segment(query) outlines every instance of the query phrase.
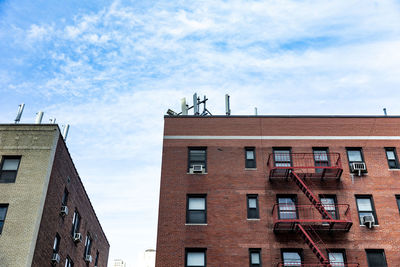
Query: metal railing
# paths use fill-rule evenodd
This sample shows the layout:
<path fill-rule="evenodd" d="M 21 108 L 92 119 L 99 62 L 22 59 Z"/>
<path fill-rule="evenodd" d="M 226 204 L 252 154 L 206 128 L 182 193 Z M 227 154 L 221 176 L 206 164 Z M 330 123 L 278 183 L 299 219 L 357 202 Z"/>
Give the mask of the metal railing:
<path fill-rule="evenodd" d="M 315 264 L 300 263 L 296 262 L 284 262 L 286 263 L 281 262 L 277 264 L 277 267 L 359 267 L 361 266 L 357 263 L 335 263 L 323 264 L 319 263 Z"/>

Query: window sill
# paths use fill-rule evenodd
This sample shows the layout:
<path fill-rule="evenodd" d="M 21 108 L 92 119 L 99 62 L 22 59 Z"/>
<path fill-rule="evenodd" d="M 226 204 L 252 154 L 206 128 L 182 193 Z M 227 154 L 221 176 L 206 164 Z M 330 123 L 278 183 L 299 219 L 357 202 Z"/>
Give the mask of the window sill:
<path fill-rule="evenodd" d="M 248 221 L 260 221 L 260 218 L 247 218 Z"/>
<path fill-rule="evenodd" d="M 191 173 L 187 172 L 187 174 L 192 175 L 204 175 L 209 174 L 207 172 L 203 173 Z"/>
<path fill-rule="evenodd" d="M 360 225 L 360 227 L 366 227 L 366 225 Z M 374 225 L 374 227 L 379 227 L 381 225 Z"/>
<path fill-rule="evenodd" d="M 245 170 L 250 170 L 254 171 L 258 169 L 256 168 L 245 168 Z"/>
<path fill-rule="evenodd" d="M 209 224 L 205 223 L 185 223 L 185 226 L 206 226 Z"/>
<path fill-rule="evenodd" d="M 400 168 L 393 168 L 391 169 L 387 169 L 390 171 L 400 171 Z"/>

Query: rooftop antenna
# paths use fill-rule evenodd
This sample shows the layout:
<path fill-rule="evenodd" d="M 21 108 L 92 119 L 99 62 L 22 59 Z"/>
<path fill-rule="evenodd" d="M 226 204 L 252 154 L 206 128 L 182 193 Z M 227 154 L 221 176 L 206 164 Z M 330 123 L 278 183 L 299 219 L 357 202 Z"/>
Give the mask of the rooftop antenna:
<path fill-rule="evenodd" d="M 258 115 L 258 111 L 256 106 L 254 109 L 255 115 L 256 117 Z"/>
<path fill-rule="evenodd" d="M 230 104 L 230 97 L 227 93 L 225 96 L 225 101 L 226 115 L 229 116 L 231 115 Z"/>
<path fill-rule="evenodd" d="M 193 106 L 190 107 L 187 105 L 186 98 L 182 98 L 181 101 L 181 108 L 182 112 L 178 113 L 170 109 L 167 110 L 167 114 L 171 116 L 186 115 L 188 115 L 188 111 L 193 108 L 195 117 L 196 116 L 201 116 L 212 115 L 210 111 L 206 108 L 206 101 L 208 100 L 206 96 L 203 97 L 205 98 L 201 101 L 199 97 L 198 98 L 197 93 L 196 92 L 193 96 Z M 200 115 L 200 105 L 203 104 L 203 111 Z"/>
<path fill-rule="evenodd" d="M 386 108 L 383 108 L 384 116 L 387 116 L 387 112 Z"/>
<path fill-rule="evenodd" d="M 42 111 L 40 111 L 36 113 L 35 125 L 36 124 L 41 124 L 44 112 Z"/>
<path fill-rule="evenodd" d="M 63 129 L 63 131 L 62 135 L 64 139 L 64 141 L 66 141 L 68 134 L 70 126 L 69 124 L 66 124 Z"/>
<path fill-rule="evenodd" d="M 16 124 L 19 123 L 24 109 L 25 104 L 23 103 L 19 105 L 17 115 L 15 119 L 15 122 Z"/>
<path fill-rule="evenodd" d="M 184 115 L 188 115 L 188 107 L 186 103 L 186 98 L 182 98 L 181 101 L 181 108 L 182 110 L 181 114 Z"/>
<path fill-rule="evenodd" d="M 195 117 L 197 115 L 199 115 L 199 104 L 200 100 L 197 96 L 197 94 L 196 92 L 193 96 L 193 105 L 194 113 Z"/>

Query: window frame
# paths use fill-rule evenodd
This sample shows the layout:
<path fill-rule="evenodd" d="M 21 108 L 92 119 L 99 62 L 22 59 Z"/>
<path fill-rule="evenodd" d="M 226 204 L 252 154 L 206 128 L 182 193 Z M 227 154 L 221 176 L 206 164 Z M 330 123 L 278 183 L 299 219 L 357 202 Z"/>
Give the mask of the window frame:
<path fill-rule="evenodd" d="M 53 245 L 53 253 L 55 254 L 59 252 L 60 245 L 61 239 L 60 235 L 57 232 L 56 234 Z"/>
<path fill-rule="evenodd" d="M 205 152 L 204 167 L 206 173 L 207 171 L 207 147 L 201 146 L 199 147 L 188 147 L 188 158 L 187 162 L 188 164 L 187 168 L 187 172 L 189 172 L 191 167 L 192 162 L 197 162 L 199 161 L 195 161 L 191 160 L 190 156 L 190 152 L 193 150 L 200 150 L 198 151 L 204 150 Z"/>
<path fill-rule="evenodd" d="M 74 262 L 72 260 L 69 255 L 67 255 L 65 265 L 65 267 L 74 267 Z"/>
<path fill-rule="evenodd" d="M 400 169 L 400 166 L 397 154 L 396 149 L 395 147 L 385 147 L 385 153 L 389 169 Z M 390 160 L 387 153 L 391 151 L 392 152 L 393 152 L 395 158 L 394 160 Z M 394 161 L 394 165 L 396 166 L 392 167 L 391 168 L 390 164 L 391 161 Z"/>
<path fill-rule="evenodd" d="M 284 266 L 285 266 L 284 255 L 285 252 L 292 252 L 292 253 L 294 252 L 299 254 L 301 261 L 300 265 L 304 264 L 304 258 L 303 249 L 299 248 L 282 248 L 281 251 L 281 257 L 283 265 Z M 292 266 L 297 267 L 294 265 L 289 265 Z"/>
<path fill-rule="evenodd" d="M 369 267 L 373 267 L 375 266 L 371 266 L 369 256 L 368 258 L 369 253 L 368 255 L 369 251 L 370 253 L 377 252 L 381 252 L 383 256 L 383 259 L 385 263 L 386 267 L 388 266 L 387 263 L 387 261 L 384 249 L 365 249 L 366 253 L 367 262 Z"/>
<path fill-rule="evenodd" d="M 256 148 L 254 147 L 245 147 L 245 169 L 255 169 L 257 168 L 256 159 Z M 247 152 L 249 152 L 252 151 L 253 153 L 254 158 L 252 159 L 248 159 L 247 156 Z"/>
<path fill-rule="evenodd" d="M 247 209 L 247 219 L 260 219 L 259 211 L 259 207 L 258 194 L 248 194 L 246 195 Z M 256 208 L 250 208 L 249 200 L 251 199 L 255 199 L 256 203 Z M 251 211 L 254 210 L 255 214 L 254 216 L 251 216 Z"/>
<path fill-rule="evenodd" d="M 319 199 L 321 203 L 322 205 L 322 203 L 321 199 L 326 198 L 330 198 L 334 200 L 335 210 L 335 218 L 332 219 L 336 220 L 340 220 L 340 214 L 338 208 L 337 196 L 334 194 L 320 194 L 319 197 Z M 328 213 L 329 211 L 330 210 L 326 210 L 326 209 L 324 206 L 325 209 Z M 332 216 L 331 212 L 330 215 Z"/>
<path fill-rule="evenodd" d="M 0 208 L 5 208 L 4 218 L 2 220 L 0 217 L 0 222 L 3 224 L 0 224 L 0 236 L 3 230 L 7 214 L 8 210 L 9 204 L 0 204 Z"/>
<path fill-rule="evenodd" d="M 72 227 L 71 234 L 73 238 L 75 234 L 75 233 L 79 233 L 79 230 L 81 222 L 81 217 L 77 209 L 75 209 L 73 218 L 72 223 Z M 77 223 L 77 227 L 76 225 Z"/>
<path fill-rule="evenodd" d="M 15 183 L 21 163 L 22 156 L 18 155 L 6 155 L 2 156 L 0 164 L 0 183 Z M 3 171 L 3 169 L 4 161 L 8 159 L 17 159 L 19 160 L 17 168 L 15 171 Z M 3 179 L 2 176 L 3 172 L 15 172 L 15 176 L 11 179 Z"/>
<path fill-rule="evenodd" d="M 349 167 L 350 173 L 352 173 L 351 168 L 351 164 L 354 163 L 364 163 L 366 168 L 366 170 L 362 172 L 367 172 L 367 167 L 362 147 L 346 147 L 346 153 Z M 360 151 L 361 161 L 350 161 L 349 152 L 350 151 Z"/>
<path fill-rule="evenodd" d="M 330 167 L 331 165 L 331 161 L 329 155 L 329 148 L 327 147 L 313 147 L 312 150 L 313 150 L 313 154 L 314 166 L 317 167 Z M 323 151 L 326 153 L 327 159 L 326 161 L 322 161 L 322 160 L 317 161 L 315 157 L 315 155 L 318 153 L 314 153 L 317 151 Z M 316 168 L 315 171 L 316 173 L 320 173 L 323 172 L 324 169 L 320 168 Z M 316 165 L 319 164 L 323 162 L 325 162 L 328 164 L 326 165 Z"/>
<path fill-rule="evenodd" d="M 185 267 L 206 267 L 207 265 L 207 257 L 206 253 L 207 249 L 205 248 L 185 248 Z M 202 252 L 204 255 L 204 265 L 188 265 L 188 254 L 191 252 Z"/>
<path fill-rule="evenodd" d="M 62 206 L 67 206 L 68 202 L 69 194 L 69 192 L 65 186 L 64 190 L 61 203 Z"/>
<path fill-rule="evenodd" d="M 87 233 L 85 241 L 84 258 L 86 258 L 86 256 L 91 255 L 90 252 L 92 245 L 93 239 L 91 237 L 90 233 Z"/>
<path fill-rule="evenodd" d="M 96 256 L 95 260 L 94 267 L 98 267 L 99 252 L 97 249 L 96 254 Z"/>
<path fill-rule="evenodd" d="M 262 267 L 262 261 L 261 248 L 249 248 L 249 267 Z M 257 264 L 253 264 L 252 261 L 252 253 L 257 253 L 259 256 L 259 262 L 261 263 Z"/>
<path fill-rule="evenodd" d="M 278 219 L 281 220 L 295 220 L 299 219 L 299 215 L 297 206 L 298 204 L 297 194 L 277 194 L 276 197 L 276 202 L 278 205 Z M 295 210 L 296 218 L 281 218 L 281 211 L 280 207 L 279 198 L 292 198 L 294 201 Z"/>
<path fill-rule="evenodd" d="M 356 205 L 358 213 L 358 215 L 360 226 L 363 226 L 360 216 L 360 212 L 371 212 L 374 217 L 375 222 L 375 226 L 379 225 L 377 216 L 376 211 L 374 204 L 373 197 L 372 195 L 368 195 L 363 194 L 359 195 L 355 195 Z M 360 211 L 359 209 L 358 202 L 357 200 L 359 199 L 369 199 L 371 204 L 372 211 Z"/>
<path fill-rule="evenodd" d="M 292 152 L 292 148 L 290 147 L 273 147 L 274 166 L 275 167 L 292 167 L 293 165 Z M 279 161 L 277 162 L 275 157 L 275 153 L 279 152 L 277 151 L 289 151 L 289 161 Z M 291 165 L 289 166 L 279 166 L 276 164 L 285 164 L 289 163 Z"/>
<path fill-rule="evenodd" d="M 396 194 L 395 196 L 397 205 L 398 206 L 399 214 L 400 212 L 400 194 Z"/>
<path fill-rule="evenodd" d="M 205 194 L 187 194 L 186 209 L 186 224 L 207 224 L 207 195 Z M 189 210 L 189 202 L 190 198 L 203 198 L 205 203 L 204 210 Z M 204 211 L 204 222 L 191 222 L 190 219 L 190 211 Z"/>
<path fill-rule="evenodd" d="M 341 253 L 343 255 L 344 265 L 345 267 L 347 263 L 347 258 L 345 249 L 338 249 L 334 248 L 336 249 L 327 249 L 327 256 L 330 263 L 329 254 L 330 253 Z M 336 266 L 335 264 L 333 267 Z"/>

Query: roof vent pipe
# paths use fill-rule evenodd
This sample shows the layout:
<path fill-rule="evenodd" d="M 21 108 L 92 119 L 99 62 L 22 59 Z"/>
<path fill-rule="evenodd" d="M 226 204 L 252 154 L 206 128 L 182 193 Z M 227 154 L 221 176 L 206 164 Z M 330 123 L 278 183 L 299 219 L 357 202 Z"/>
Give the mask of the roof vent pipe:
<path fill-rule="evenodd" d="M 258 115 L 258 111 L 256 106 L 254 109 L 255 115 L 256 117 Z"/>
<path fill-rule="evenodd" d="M 24 109 L 25 104 L 23 103 L 19 105 L 17 115 L 15 119 L 15 123 L 19 123 Z"/>
<path fill-rule="evenodd" d="M 40 111 L 36 113 L 35 125 L 36 124 L 41 124 L 44 112 L 42 111 Z"/>
<path fill-rule="evenodd" d="M 383 108 L 384 116 L 387 116 L 387 113 L 386 108 Z"/>
<path fill-rule="evenodd" d="M 230 97 L 227 93 L 225 96 L 225 101 L 226 115 L 229 116 L 231 115 L 230 104 Z"/>

